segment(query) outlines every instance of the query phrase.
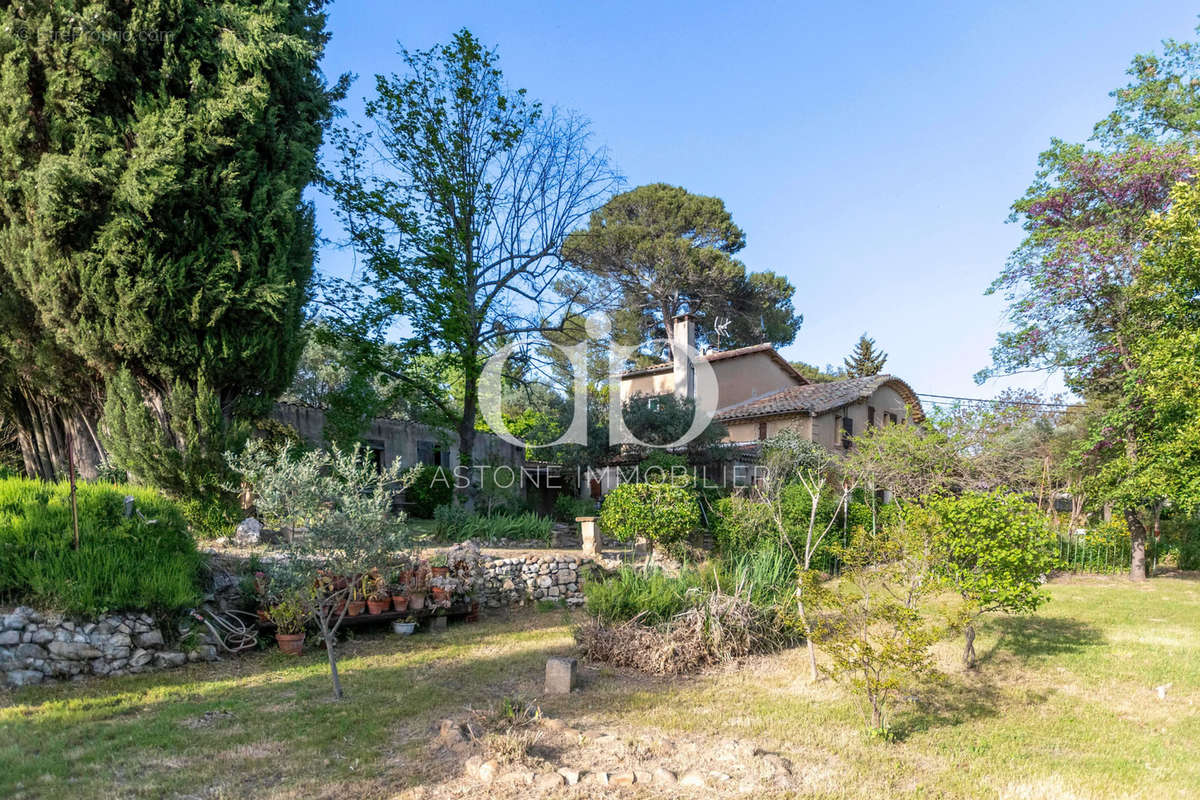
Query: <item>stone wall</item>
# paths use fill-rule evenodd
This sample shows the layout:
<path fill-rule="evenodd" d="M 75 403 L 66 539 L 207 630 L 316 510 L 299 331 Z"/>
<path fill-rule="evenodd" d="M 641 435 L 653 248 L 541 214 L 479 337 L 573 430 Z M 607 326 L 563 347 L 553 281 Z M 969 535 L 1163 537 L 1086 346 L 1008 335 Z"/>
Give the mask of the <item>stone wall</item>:
<path fill-rule="evenodd" d="M 14 686 L 39 683 L 48 679 L 79 679 L 91 675 L 101 676 L 143 672 L 180 666 L 190 661 L 217 660 L 217 650 L 207 633 L 184 636 L 188 649 L 181 649 L 183 645 L 168 646 L 162 632 L 149 615 L 141 613 L 114 613 L 89 621 L 72 620 L 56 614 L 38 612 L 28 607 L 19 607 L 8 613 L 0 613 L 0 682 Z"/>
<path fill-rule="evenodd" d="M 517 605 L 540 600 L 560 601 L 572 606 L 582 605 L 585 601 L 582 591 L 582 570 L 592 562 L 588 559 L 580 559 L 570 556 L 552 554 L 543 556 L 534 555 L 508 558 L 484 558 L 483 565 L 486 576 L 481 588 L 484 605 L 494 608 L 507 605 Z"/>

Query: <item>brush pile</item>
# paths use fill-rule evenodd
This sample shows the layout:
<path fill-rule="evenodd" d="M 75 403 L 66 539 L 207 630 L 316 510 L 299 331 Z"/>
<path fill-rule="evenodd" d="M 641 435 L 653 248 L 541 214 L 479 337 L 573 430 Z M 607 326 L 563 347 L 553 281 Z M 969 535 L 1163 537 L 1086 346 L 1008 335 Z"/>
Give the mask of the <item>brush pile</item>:
<path fill-rule="evenodd" d="M 758 606 L 741 594 L 730 595 L 714 591 L 660 625 L 646 625 L 641 614 L 621 624 L 607 624 L 598 619 L 591 620 L 576 629 L 575 636 L 585 658 L 594 662 L 629 668 L 656 675 L 673 675 L 687 673 L 750 655 L 773 652 L 795 644 L 800 640 L 795 628 L 784 621 L 775 609 Z"/>

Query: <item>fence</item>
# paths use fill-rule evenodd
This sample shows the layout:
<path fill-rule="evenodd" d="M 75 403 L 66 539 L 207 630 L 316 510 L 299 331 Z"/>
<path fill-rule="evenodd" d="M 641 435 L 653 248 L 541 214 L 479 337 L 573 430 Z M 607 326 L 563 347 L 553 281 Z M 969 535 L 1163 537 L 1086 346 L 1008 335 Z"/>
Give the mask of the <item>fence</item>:
<path fill-rule="evenodd" d="M 1064 571 L 1079 573 L 1119 573 L 1129 570 L 1132 555 L 1129 537 L 1125 536 L 1123 540 L 1115 540 L 1108 537 L 1091 537 L 1085 532 L 1058 534 L 1059 559 Z"/>

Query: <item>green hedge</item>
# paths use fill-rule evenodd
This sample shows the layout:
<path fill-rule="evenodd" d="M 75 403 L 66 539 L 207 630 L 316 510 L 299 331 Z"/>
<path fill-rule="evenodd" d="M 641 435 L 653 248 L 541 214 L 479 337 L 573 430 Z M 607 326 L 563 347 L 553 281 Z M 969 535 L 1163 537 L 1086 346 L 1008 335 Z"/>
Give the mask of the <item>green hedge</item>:
<path fill-rule="evenodd" d="M 0 596 L 6 601 L 83 614 L 94 614 L 116 609 L 171 610 L 195 605 L 200 600 L 199 583 L 201 559 L 178 506 L 151 490 L 119 484 L 79 483 L 77 494 L 81 549 L 74 551 L 69 488 L 66 483 L 52 484 L 21 478 L 0 479 Z M 123 516 L 125 496 L 133 495 L 136 509 L 154 524 Z"/>

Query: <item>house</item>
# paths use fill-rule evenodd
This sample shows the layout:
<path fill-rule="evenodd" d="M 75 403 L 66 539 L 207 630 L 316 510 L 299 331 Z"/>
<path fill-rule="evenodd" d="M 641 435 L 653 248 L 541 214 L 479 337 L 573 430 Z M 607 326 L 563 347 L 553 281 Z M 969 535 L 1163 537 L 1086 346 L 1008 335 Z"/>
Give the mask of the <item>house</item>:
<path fill-rule="evenodd" d="M 798 431 L 806 438 L 834 452 L 851 448 L 852 438 L 873 426 L 925 419 L 920 401 L 910 386 L 898 377 L 886 374 L 813 384 L 800 375 L 769 343 L 731 350 L 702 354 L 699 359 L 711 366 L 717 393 L 715 418 L 729 430 L 725 442 L 743 444 L 761 441 L 786 428 Z M 675 392 L 679 397 L 697 398 L 695 367 L 679 355 L 671 362 L 620 374 L 622 402 L 638 394 L 650 397 Z M 695 322 L 689 314 L 674 319 L 674 340 L 695 347 Z"/>

